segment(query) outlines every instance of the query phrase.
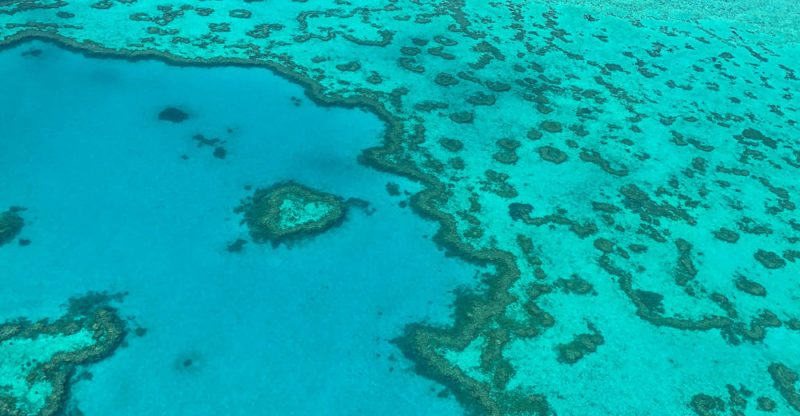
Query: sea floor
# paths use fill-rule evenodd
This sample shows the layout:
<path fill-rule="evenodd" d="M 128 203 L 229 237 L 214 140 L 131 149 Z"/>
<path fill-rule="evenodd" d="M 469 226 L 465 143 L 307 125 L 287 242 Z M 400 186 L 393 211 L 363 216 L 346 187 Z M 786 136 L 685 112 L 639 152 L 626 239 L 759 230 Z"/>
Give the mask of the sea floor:
<path fill-rule="evenodd" d="M 145 336 L 128 335 L 126 345 L 109 358 L 86 369 L 92 374 L 73 384 L 68 412 L 76 406 L 87 416 L 116 415 L 457 415 L 463 412 L 452 397 L 439 396 L 441 386 L 414 373 L 408 362 L 390 340 L 402 334 L 405 325 L 414 322 L 448 323 L 454 288 L 474 285 L 480 270 L 439 250 L 431 238 L 437 228 L 402 206 L 408 195 L 390 196 L 386 182 L 398 183 L 402 191 L 417 192 L 417 184 L 358 165 L 357 157 L 363 149 L 380 144 L 384 126 L 375 116 L 362 111 L 317 106 L 305 97 L 301 88 L 263 69 L 175 67 L 152 61 L 131 62 L 89 58 L 40 42 L 29 42 L 1 52 L 0 105 L 0 207 L 23 206 L 26 224 L 20 237 L 31 240 L 31 245 L 8 244 L 1 249 L 0 319 L 59 317 L 67 298 L 95 290 L 127 294 L 117 306 L 133 327 L 146 328 Z M 234 209 L 254 189 L 289 179 L 323 191 L 370 202 L 366 209 L 352 208 L 342 226 L 290 247 L 247 242 L 241 252 L 228 252 L 227 246 L 239 238 L 250 240 Z M 172 105 L 190 116 L 180 124 L 157 119 L 159 112 Z M 199 146 L 198 136 L 221 139 L 225 158 L 214 155 L 215 146 Z"/>

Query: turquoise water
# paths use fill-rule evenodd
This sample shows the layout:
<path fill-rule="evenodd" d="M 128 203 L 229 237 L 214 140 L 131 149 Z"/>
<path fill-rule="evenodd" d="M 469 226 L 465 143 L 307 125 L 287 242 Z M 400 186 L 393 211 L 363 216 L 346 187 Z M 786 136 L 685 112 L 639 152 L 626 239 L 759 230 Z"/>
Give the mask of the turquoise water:
<path fill-rule="evenodd" d="M 69 408 L 77 405 L 84 415 L 155 415 L 354 414 L 457 415 L 460 408 L 453 399 L 436 396 L 443 388 L 409 370 L 411 365 L 391 342 L 408 322 L 448 322 L 454 287 L 473 284 L 477 269 L 457 259 L 445 257 L 430 239 L 436 227 L 400 206 L 406 195 L 392 196 L 385 190 L 387 182 L 397 183 L 401 190 L 415 192 L 419 185 L 358 165 L 360 150 L 379 144 L 384 126 L 376 117 L 359 110 L 318 107 L 305 97 L 301 88 L 262 69 L 170 67 L 162 63 L 90 59 L 37 41 L 0 52 L 0 89 L 7 98 L 0 102 L 0 184 L 0 207 L 23 206 L 26 224 L 19 238 L 30 239 L 30 245 L 7 244 L 0 251 L 2 270 L 0 317 L 56 318 L 65 312 L 59 308 L 69 297 L 92 291 L 127 292 L 119 308 L 135 327 L 147 328 L 144 337 L 129 334 L 126 344 L 110 358 L 88 368 L 93 377 L 73 384 Z M 345 197 L 369 201 L 369 208 L 352 207 L 343 225 L 289 248 L 246 243 L 241 252 L 228 252 L 227 245 L 248 233 L 233 210 L 250 192 L 244 186 L 264 186 L 289 179 Z M 213 147 L 198 147 L 193 135 L 224 139 L 225 159 L 213 156 Z M 167 106 L 180 107 L 190 118 L 178 124 L 156 117 Z M 39 56 L 22 55 L 29 50 L 42 50 Z"/>
<path fill-rule="evenodd" d="M 800 414 L 800 180 L 800 13 L 793 0 L 544 0 L 499 2 L 391 0 L 386 3 L 303 1 L 184 1 L 178 6 L 138 0 L 0 1 L 0 219 L 0 416 L 64 416 L 122 414 L 268 414 L 538 416 L 759 416 Z"/>

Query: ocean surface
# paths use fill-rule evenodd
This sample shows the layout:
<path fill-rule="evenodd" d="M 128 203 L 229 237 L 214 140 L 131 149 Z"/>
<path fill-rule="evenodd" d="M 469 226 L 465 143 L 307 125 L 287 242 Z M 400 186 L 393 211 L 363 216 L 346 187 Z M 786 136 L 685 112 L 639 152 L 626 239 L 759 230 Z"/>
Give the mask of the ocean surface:
<path fill-rule="evenodd" d="M 139 0 L 0 1 L 0 416 L 266 415 L 513 416 L 800 416 L 800 10 L 794 0 L 544 0 L 499 2 L 391 0 L 384 2 L 186 0 L 175 5 Z M 277 241 L 286 230 L 308 230 L 302 238 Z"/>
<path fill-rule="evenodd" d="M 305 97 L 302 88 L 264 69 L 175 67 L 158 62 L 91 59 L 42 42 L 28 42 L 1 52 L 0 103 L 0 207 L 24 206 L 25 227 L 19 237 L 31 241 L 30 245 L 6 244 L 1 251 L 0 317 L 58 318 L 67 299 L 93 290 L 127 294 L 118 306 L 132 322 L 127 342 L 111 357 L 90 367 L 91 378 L 73 384 L 67 411 L 77 406 L 85 416 L 124 415 L 456 415 L 462 412 L 453 397 L 438 397 L 442 387 L 410 371 L 411 364 L 389 340 L 401 335 L 405 324 L 424 321 L 443 324 L 449 321 L 454 288 L 475 286 L 477 269 L 440 251 L 430 239 L 437 228 L 401 206 L 407 195 L 390 196 L 385 184 L 397 183 L 402 191 L 417 192 L 419 185 L 357 164 L 361 150 L 380 144 L 384 124 L 365 111 L 317 106 Z M 250 240 L 234 209 L 253 189 L 288 180 L 370 204 L 364 208 L 352 207 L 342 225 L 293 246 L 246 243 L 241 252 L 228 252 L 227 246 L 239 238 Z M 190 116 L 180 124 L 158 119 L 158 114 L 167 107 L 179 108 Z M 215 146 L 198 146 L 197 135 L 224 140 L 225 158 L 214 156 Z M 133 327 L 146 328 L 145 336 L 135 337 Z"/>

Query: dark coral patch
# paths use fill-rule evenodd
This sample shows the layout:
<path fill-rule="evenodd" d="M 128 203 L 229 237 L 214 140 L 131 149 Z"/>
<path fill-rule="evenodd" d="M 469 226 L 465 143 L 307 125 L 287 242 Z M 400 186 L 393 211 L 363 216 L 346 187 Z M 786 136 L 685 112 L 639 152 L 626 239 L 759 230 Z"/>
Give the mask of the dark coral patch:
<path fill-rule="evenodd" d="M 453 121 L 457 123 L 463 124 L 472 123 L 474 118 L 474 113 L 466 111 L 461 112 L 453 113 L 448 116 Z"/>
<path fill-rule="evenodd" d="M 567 159 L 567 154 L 564 152 L 554 147 L 550 146 L 542 146 L 537 149 L 539 154 L 542 159 L 554 163 L 559 164 L 565 162 Z"/>
<path fill-rule="evenodd" d="M 575 363 L 587 355 L 596 351 L 598 346 L 602 345 L 604 342 L 604 337 L 598 332 L 595 329 L 593 333 L 587 333 L 576 335 L 572 342 L 558 345 L 557 349 L 558 353 L 558 361 L 567 364 L 573 364 Z"/>
<path fill-rule="evenodd" d="M 362 67 L 361 66 L 357 61 L 352 61 L 350 62 L 349 63 L 335 65 L 337 69 L 343 72 L 353 72 L 358 70 Z"/>
<path fill-rule="evenodd" d="M 794 386 L 799 378 L 798 374 L 782 363 L 772 363 L 767 370 L 774 382 L 774 385 L 790 406 L 796 411 L 800 412 L 800 393 L 798 393 Z"/>
<path fill-rule="evenodd" d="M 173 107 L 167 107 L 158 114 L 158 119 L 171 122 L 178 123 L 182 122 L 188 119 L 188 114 L 181 110 Z"/>
<path fill-rule="evenodd" d="M 754 258 L 759 262 L 766 268 L 771 269 L 777 269 L 783 267 L 786 263 L 786 261 L 775 253 L 773 252 L 759 249 L 754 255 Z"/>
<path fill-rule="evenodd" d="M 437 84 L 445 87 L 455 85 L 459 83 L 457 79 L 451 75 L 446 73 L 439 73 L 434 80 Z"/>
<path fill-rule="evenodd" d="M 8 210 L 0 214 L 0 246 L 8 243 L 14 240 L 21 231 L 24 225 L 24 221 L 18 213 L 23 208 L 13 207 Z"/>
<path fill-rule="evenodd" d="M 226 247 L 227 252 L 240 252 L 243 250 L 244 246 L 247 242 L 246 240 L 239 238 L 233 242 L 229 243 Z"/>
<path fill-rule="evenodd" d="M 713 232 L 715 238 L 729 243 L 736 243 L 739 238 L 739 234 L 732 230 L 723 227 L 718 230 Z"/>
<path fill-rule="evenodd" d="M 538 140 L 542 138 L 543 134 L 538 130 L 534 129 L 530 129 L 526 135 L 528 139 L 533 140 Z"/>
<path fill-rule="evenodd" d="M 463 149 L 463 143 L 456 139 L 446 138 L 440 139 L 440 144 L 446 149 L 452 152 L 457 152 Z"/>
<path fill-rule="evenodd" d="M 739 276 L 734 282 L 736 287 L 740 290 L 751 295 L 763 297 L 767 295 L 766 289 L 760 284 L 754 281 L 750 280 L 743 276 Z"/>
<path fill-rule="evenodd" d="M 467 100 L 467 102 L 473 105 L 484 105 L 489 106 L 495 104 L 496 100 L 495 96 L 490 94 L 486 94 L 482 92 L 479 92 L 475 94 L 470 96 Z"/>
<path fill-rule="evenodd" d="M 546 131 L 550 133 L 558 133 L 564 130 L 561 123 L 553 121 L 545 121 L 541 123 L 541 128 Z"/>

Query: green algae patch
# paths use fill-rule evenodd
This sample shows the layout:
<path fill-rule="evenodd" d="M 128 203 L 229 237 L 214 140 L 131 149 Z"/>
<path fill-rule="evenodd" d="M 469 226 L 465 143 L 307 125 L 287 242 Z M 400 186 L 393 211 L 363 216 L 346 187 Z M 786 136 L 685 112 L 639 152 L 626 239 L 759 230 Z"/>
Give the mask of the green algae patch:
<path fill-rule="evenodd" d="M 8 243 L 14 240 L 21 231 L 24 225 L 24 221 L 18 213 L 23 208 L 13 207 L 6 211 L 1 213 L 0 214 L 0 246 Z"/>
<path fill-rule="evenodd" d="M 266 189 L 256 190 L 253 195 L 244 201 L 235 211 L 244 213 L 244 222 L 248 225 L 251 237 L 257 242 L 269 242 L 276 246 L 281 243 L 309 237 L 322 233 L 339 224 L 344 220 L 347 208 L 342 198 L 332 194 L 323 192 L 292 182 L 278 183 Z"/>
<path fill-rule="evenodd" d="M 115 309 L 99 302 L 89 305 L 79 297 L 70 301 L 81 303 L 80 307 L 71 307 L 65 316 L 54 321 L 42 320 L 34 323 L 22 318 L 0 324 L 0 414 L 7 416 L 51 416 L 61 412 L 69 389 L 69 383 L 76 366 L 99 361 L 111 355 L 124 339 L 125 325 Z"/>

